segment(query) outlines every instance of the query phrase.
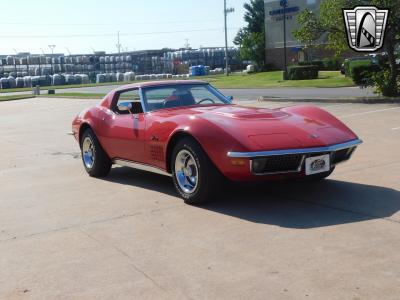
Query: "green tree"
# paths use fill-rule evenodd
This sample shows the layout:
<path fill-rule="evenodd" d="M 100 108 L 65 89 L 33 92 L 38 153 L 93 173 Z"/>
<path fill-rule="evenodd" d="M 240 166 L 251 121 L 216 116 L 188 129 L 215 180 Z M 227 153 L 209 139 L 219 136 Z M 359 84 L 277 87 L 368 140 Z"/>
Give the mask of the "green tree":
<path fill-rule="evenodd" d="M 265 37 L 264 33 L 249 32 L 243 39 L 241 48 L 240 49 L 240 56 L 244 59 L 248 59 L 254 61 L 259 69 L 263 68 L 265 57 Z"/>
<path fill-rule="evenodd" d="M 246 29 L 245 28 L 241 28 L 238 32 L 233 42 L 236 45 L 240 47 L 242 47 L 243 42 L 245 38 L 248 33 Z"/>
<path fill-rule="evenodd" d="M 352 8 L 358 5 L 373 5 L 379 8 L 386 8 L 390 9 L 385 37 L 385 42 L 384 46 L 388 58 L 387 62 L 382 65 L 383 69 L 382 73 L 377 76 L 375 82 L 380 92 L 387 96 L 395 96 L 400 94 L 400 89 L 397 82 L 398 70 L 396 63 L 396 48 L 400 43 L 400 0 L 373 0 L 369 1 L 359 0 L 326 0 L 321 3 L 319 14 L 308 10 L 303 11 L 298 17 L 300 28 L 294 32 L 294 36 L 301 42 L 307 44 L 311 44 L 320 38 L 323 34 L 327 34 L 328 41 L 326 48 L 335 51 L 337 55 L 348 49 L 346 30 L 344 26 L 342 8 Z"/>
<path fill-rule="evenodd" d="M 265 63 L 265 25 L 264 0 L 250 0 L 250 2 L 244 4 L 245 12 L 244 19 L 247 24 L 245 27 L 240 29 L 234 40 L 234 44 L 240 47 L 240 55 L 242 59 L 246 60 L 250 60 L 254 62 L 260 70 L 262 69 Z"/>
<path fill-rule="evenodd" d="M 250 2 L 244 4 L 244 7 L 246 11 L 244 17 L 245 22 L 247 22 L 247 24 L 246 29 L 250 32 L 256 33 L 260 33 L 264 32 L 265 20 L 265 13 L 264 0 L 250 0 Z"/>

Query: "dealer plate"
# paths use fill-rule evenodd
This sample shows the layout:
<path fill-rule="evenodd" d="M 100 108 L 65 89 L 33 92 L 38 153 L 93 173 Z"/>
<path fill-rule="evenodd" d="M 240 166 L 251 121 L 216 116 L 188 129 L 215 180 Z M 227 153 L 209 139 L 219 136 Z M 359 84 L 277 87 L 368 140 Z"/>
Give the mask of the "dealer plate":
<path fill-rule="evenodd" d="M 305 163 L 305 171 L 306 175 L 310 175 L 319 173 L 328 172 L 330 169 L 330 155 L 329 154 L 325 155 L 324 155 L 306 158 Z"/>

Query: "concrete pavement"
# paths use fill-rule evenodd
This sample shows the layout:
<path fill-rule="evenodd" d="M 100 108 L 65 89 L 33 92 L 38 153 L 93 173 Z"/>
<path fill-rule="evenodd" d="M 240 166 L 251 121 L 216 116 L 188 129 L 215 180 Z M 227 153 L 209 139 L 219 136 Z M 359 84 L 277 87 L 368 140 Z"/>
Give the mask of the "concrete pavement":
<path fill-rule="evenodd" d="M 115 166 L 109 177 L 102 180 L 88 177 L 83 169 L 77 144 L 67 134 L 72 118 L 84 108 L 99 101 L 38 98 L 0 103 L 0 299 L 297 299 L 400 299 L 400 159 L 397 152 L 400 147 L 400 105 L 319 104 L 347 123 L 365 142 L 357 151 L 351 161 L 339 166 L 330 179 L 319 183 L 272 183 L 256 187 L 234 187 L 222 197 L 202 208 L 185 205 L 176 195 L 171 180 L 166 177 Z M 248 105 L 276 107 L 293 103 L 254 103 Z"/>

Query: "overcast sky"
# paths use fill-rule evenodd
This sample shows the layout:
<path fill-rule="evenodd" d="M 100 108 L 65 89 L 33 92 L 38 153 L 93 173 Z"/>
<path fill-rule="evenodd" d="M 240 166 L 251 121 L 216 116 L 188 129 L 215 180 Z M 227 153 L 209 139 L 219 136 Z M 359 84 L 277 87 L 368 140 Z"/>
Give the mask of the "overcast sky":
<path fill-rule="evenodd" d="M 48 45 L 52 44 L 56 45 L 55 52 L 60 53 L 67 53 L 66 46 L 72 54 L 87 53 L 92 52 L 91 47 L 97 51 L 103 50 L 109 53 L 116 52 L 117 36 L 117 30 L 121 33 L 120 41 L 123 48 L 128 50 L 159 49 L 164 47 L 177 48 L 184 47 L 186 37 L 193 48 L 201 46 L 224 46 L 223 17 L 223 0 L 155 0 L 151 1 L 131 0 L 63 0 L 19 0 L 2 3 L 2 12 L 0 20 L 0 54 L 12 54 L 16 52 L 42 53 L 41 48 L 46 52 L 50 52 Z M 243 7 L 245 0 L 228 0 L 228 5 L 235 8 L 235 12 L 229 15 L 229 40 L 230 46 L 238 29 L 244 25 L 243 16 L 244 12 Z"/>

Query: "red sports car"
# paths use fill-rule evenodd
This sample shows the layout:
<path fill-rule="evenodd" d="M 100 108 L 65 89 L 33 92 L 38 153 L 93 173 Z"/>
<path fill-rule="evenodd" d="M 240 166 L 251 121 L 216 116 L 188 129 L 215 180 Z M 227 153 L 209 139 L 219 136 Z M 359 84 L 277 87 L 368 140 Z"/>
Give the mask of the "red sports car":
<path fill-rule="evenodd" d="M 85 110 L 74 119 L 72 125 L 73 133 L 81 148 L 83 164 L 88 174 L 95 177 L 107 176 L 113 164 L 127 166 L 171 176 L 177 191 L 186 203 L 194 204 L 207 201 L 212 193 L 220 188 L 220 180 L 224 177 L 232 181 L 246 182 L 251 181 L 303 178 L 317 180 L 325 178 L 332 173 L 336 165 L 349 159 L 361 141 L 349 128 L 331 114 L 317 107 L 309 106 L 294 106 L 277 109 L 258 108 L 232 104 L 231 97 L 227 97 L 207 83 L 200 81 L 164 81 L 141 83 L 123 86 L 109 93 L 98 105 Z"/>

